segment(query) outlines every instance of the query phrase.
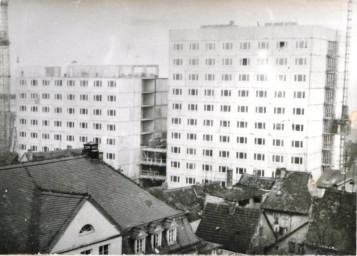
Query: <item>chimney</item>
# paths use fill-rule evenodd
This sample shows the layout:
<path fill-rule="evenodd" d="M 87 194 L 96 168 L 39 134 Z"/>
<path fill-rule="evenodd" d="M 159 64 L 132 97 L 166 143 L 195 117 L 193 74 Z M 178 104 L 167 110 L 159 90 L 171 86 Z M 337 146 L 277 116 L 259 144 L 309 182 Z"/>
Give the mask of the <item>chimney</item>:
<path fill-rule="evenodd" d="M 28 161 L 31 162 L 33 161 L 33 152 L 30 148 L 27 153 Z"/>
<path fill-rule="evenodd" d="M 232 188 L 233 178 L 233 169 L 231 168 L 227 168 L 227 188 Z"/>

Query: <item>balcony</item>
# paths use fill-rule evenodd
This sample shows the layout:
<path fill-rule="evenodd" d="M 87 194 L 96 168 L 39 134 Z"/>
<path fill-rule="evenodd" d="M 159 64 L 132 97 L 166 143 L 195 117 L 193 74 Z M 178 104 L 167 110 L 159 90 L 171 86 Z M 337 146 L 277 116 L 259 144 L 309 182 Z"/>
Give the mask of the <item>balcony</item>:
<path fill-rule="evenodd" d="M 160 166 L 162 167 L 166 166 L 166 159 L 160 158 L 154 158 L 146 157 L 141 160 L 141 164 L 146 165 Z"/>
<path fill-rule="evenodd" d="M 152 179 L 161 180 L 165 181 L 166 179 L 166 175 L 164 175 L 157 171 L 147 170 L 141 170 L 140 173 L 140 178 Z"/>

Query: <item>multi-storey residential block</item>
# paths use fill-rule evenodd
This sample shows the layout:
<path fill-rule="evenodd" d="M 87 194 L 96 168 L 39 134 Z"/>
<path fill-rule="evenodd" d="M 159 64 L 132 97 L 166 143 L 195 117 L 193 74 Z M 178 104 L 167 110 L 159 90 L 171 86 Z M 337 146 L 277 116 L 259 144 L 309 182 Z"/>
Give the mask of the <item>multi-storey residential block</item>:
<path fill-rule="evenodd" d="M 343 67 L 343 46 L 340 42 L 341 35 L 335 30 L 314 26 L 303 26 L 290 23 L 267 24 L 260 27 L 239 27 L 231 23 L 227 25 L 203 26 L 199 29 L 185 30 L 173 30 L 170 34 L 170 66 L 168 116 L 168 154 L 167 181 L 170 187 L 181 186 L 218 180 L 225 184 L 227 177 L 227 169 L 233 169 L 233 180 L 238 181 L 240 176 L 245 173 L 256 174 L 260 176 L 274 177 L 276 169 L 283 167 L 295 171 L 311 172 L 315 180 L 324 168 L 338 168 L 339 160 L 339 139 L 333 128 L 333 120 L 340 117 L 342 96 Z"/>
<path fill-rule="evenodd" d="M 115 168 L 120 168 L 125 175 L 135 179 L 139 178 L 141 151 L 141 146 L 147 146 L 150 139 L 166 131 L 167 93 L 167 79 L 158 79 L 158 66 L 91 66 L 69 65 L 65 74 L 61 74 L 60 68 L 54 67 L 34 67 L 22 68 L 16 80 L 17 106 L 17 114 L 18 150 L 21 155 L 28 150 L 37 151 L 45 151 L 69 148 L 81 148 L 84 143 L 92 141 L 98 143 L 103 154 L 103 160 Z"/>

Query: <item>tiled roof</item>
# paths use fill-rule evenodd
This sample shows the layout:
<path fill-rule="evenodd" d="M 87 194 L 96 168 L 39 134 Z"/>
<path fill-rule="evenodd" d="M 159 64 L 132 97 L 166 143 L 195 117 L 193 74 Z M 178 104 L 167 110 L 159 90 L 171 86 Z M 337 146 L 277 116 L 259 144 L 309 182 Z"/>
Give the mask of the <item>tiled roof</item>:
<path fill-rule="evenodd" d="M 56 159 L 73 156 L 79 156 L 82 154 L 82 150 L 81 148 L 79 149 L 68 149 L 52 151 L 44 152 L 32 152 L 32 156 L 33 160 L 31 161 L 40 161 L 45 160 Z M 27 152 L 23 154 L 25 154 L 26 155 L 28 159 L 29 157 L 29 153 Z"/>
<path fill-rule="evenodd" d="M 262 204 L 261 208 L 268 210 L 301 214 L 308 214 L 311 203 L 311 197 L 310 193 L 308 189 L 308 182 L 310 177 L 310 173 L 300 172 L 294 172 L 288 171 L 284 178 L 278 179 L 275 184 L 273 190 L 271 190 Z"/>
<path fill-rule="evenodd" d="M 2 166 L 17 163 L 18 158 L 18 154 L 13 152 L 0 152 L 0 166 Z"/>
<path fill-rule="evenodd" d="M 321 198 L 314 198 L 312 205 L 311 216 L 311 221 L 306 239 L 307 245 L 313 248 L 317 254 L 324 254 L 355 255 L 356 251 L 356 193 L 349 193 L 335 190 L 327 189 L 323 197 Z"/>
<path fill-rule="evenodd" d="M 254 175 L 245 174 L 241 175 L 238 185 L 243 185 L 254 188 L 258 189 L 267 190 L 271 190 L 274 185 L 276 180 L 273 178 L 266 177 L 262 177 L 255 175 Z"/>
<path fill-rule="evenodd" d="M 3 167 L 0 168 L 0 196 L 2 199 L 0 202 L 0 233 L 4 232 L 14 236 L 18 241 L 26 241 L 28 232 L 30 230 L 33 216 L 32 211 L 34 200 L 35 186 L 44 190 L 58 191 L 64 193 L 88 193 L 114 220 L 122 229 L 127 229 L 144 223 L 148 223 L 157 220 L 176 215 L 181 213 L 180 211 L 173 209 L 144 190 L 139 187 L 130 180 L 107 165 L 99 161 L 94 161 L 81 157 L 71 157 L 58 160 L 50 160 Z M 26 242 L 22 242 L 13 253 L 28 253 Z M 50 210 L 48 205 L 53 202 L 41 201 L 44 203 L 43 210 L 47 209 Z M 56 228 L 60 224 L 55 224 Z M 57 202 L 63 205 L 61 201 Z"/>
<path fill-rule="evenodd" d="M 338 185 L 345 182 L 343 181 L 346 180 L 346 181 L 352 178 L 354 178 L 356 179 L 351 171 L 347 171 L 346 174 L 342 174 L 340 170 L 336 170 L 328 169 L 324 171 L 323 171 L 320 177 L 317 181 L 316 183 L 317 187 L 322 188 L 331 188 L 335 185 Z"/>
<path fill-rule="evenodd" d="M 234 213 L 230 213 L 228 204 L 215 204 L 207 203 L 205 207 L 202 219 L 197 230 L 196 235 L 205 240 L 211 242 L 222 244 L 224 249 L 236 252 L 246 253 L 248 249 L 252 238 L 257 228 L 260 216 L 260 210 L 254 209 L 236 207 Z"/>

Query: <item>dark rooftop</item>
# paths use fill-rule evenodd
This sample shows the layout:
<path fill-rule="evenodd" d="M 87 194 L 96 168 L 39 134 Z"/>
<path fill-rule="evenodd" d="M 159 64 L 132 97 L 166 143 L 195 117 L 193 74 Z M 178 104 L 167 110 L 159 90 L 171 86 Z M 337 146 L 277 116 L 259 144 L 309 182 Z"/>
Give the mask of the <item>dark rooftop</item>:
<path fill-rule="evenodd" d="M 249 250 L 250 243 L 253 236 L 257 229 L 260 217 L 260 210 L 254 209 L 235 207 L 235 210 L 230 212 L 230 205 L 226 204 L 215 204 L 207 203 L 205 207 L 201 221 L 197 230 L 196 235 L 205 240 L 211 242 L 222 244 L 224 249 L 236 252 L 245 253 Z"/>
<path fill-rule="evenodd" d="M 311 217 L 311 221 L 306 239 L 306 245 L 314 249 L 316 253 L 323 254 L 356 255 L 356 193 L 348 193 L 335 190 L 327 189 L 323 197 L 321 198 L 314 198 L 312 204 Z"/>
<path fill-rule="evenodd" d="M 267 177 L 261 177 L 256 175 L 244 174 L 242 175 L 241 175 L 238 185 L 243 185 L 245 186 L 263 190 L 271 190 L 275 183 L 276 179 Z"/>
<path fill-rule="evenodd" d="M 79 149 L 68 149 L 52 151 L 44 152 L 31 152 L 32 156 L 32 161 L 40 161 L 45 160 L 56 159 L 73 156 L 78 156 L 82 155 L 82 150 L 81 148 Z M 29 152 L 27 152 L 23 154 L 29 159 Z"/>
<path fill-rule="evenodd" d="M 63 193 L 76 194 L 89 194 L 113 219 L 120 229 L 128 229 L 138 225 L 170 217 L 181 214 L 181 212 L 170 207 L 147 192 L 139 187 L 132 181 L 102 162 L 98 161 L 94 161 L 81 157 L 71 157 L 58 160 L 50 160 L 0 167 L 0 196 L 2 199 L 0 202 L 0 229 L 2 234 L 7 233 L 9 238 L 13 237 L 17 245 L 15 253 L 29 253 L 25 240 L 31 240 L 31 238 L 17 239 L 27 234 L 32 225 L 34 216 L 32 214 L 31 208 L 34 202 L 34 195 L 36 188 L 46 191 L 55 191 Z M 42 201 L 45 203 L 40 207 L 45 207 L 50 212 L 56 208 L 53 206 L 47 205 L 47 201 Z M 49 200 L 48 204 L 53 204 Z"/>
<path fill-rule="evenodd" d="M 348 171 L 347 170 L 346 175 L 340 172 L 342 171 L 338 170 L 326 169 L 328 170 L 323 171 L 316 183 L 317 187 L 322 188 L 331 188 L 335 185 L 339 185 L 344 183 L 344 180 L 348 181 L 349 180 L 356 177 L 355 176 L 352 172 L 353 171 Z"/>
<path fill-rule="evenodd" d="M 273 188 L 269 193 L 267 197 L 262 204 L 262 209 L 284 212 L 303 214 L 308 214 L 311 203 L 311 197 L 310 193 L 308 189 L 308 182 L 310 177 L 310 173 L 302 172 L 297 172 L 287 171 L 285 176 L 282 178 L 277 180 Z"/>

